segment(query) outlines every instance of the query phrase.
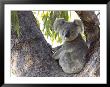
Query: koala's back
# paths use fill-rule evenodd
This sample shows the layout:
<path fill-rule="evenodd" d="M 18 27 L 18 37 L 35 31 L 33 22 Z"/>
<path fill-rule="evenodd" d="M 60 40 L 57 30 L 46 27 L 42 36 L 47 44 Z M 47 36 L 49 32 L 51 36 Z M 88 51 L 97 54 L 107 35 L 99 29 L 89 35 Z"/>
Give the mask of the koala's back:
<path fill-rule="evenodd" d="M 60 54 L 61 59 L 60 57 L 59 61 L 60 66 L 61 65 L 63 70 L 68 73 L 77 73 L 83 68 L 86 61 L 85 60 L 85 56 L 87 52 L 88 47 L 87 46 L 85 42 L 82 38 L 80 34 L 79 34 L 77 38 L 74 40 L 70 42 L 65 42 L 63 45 L 62 49 L 63 49 L 61 53 Z"/>

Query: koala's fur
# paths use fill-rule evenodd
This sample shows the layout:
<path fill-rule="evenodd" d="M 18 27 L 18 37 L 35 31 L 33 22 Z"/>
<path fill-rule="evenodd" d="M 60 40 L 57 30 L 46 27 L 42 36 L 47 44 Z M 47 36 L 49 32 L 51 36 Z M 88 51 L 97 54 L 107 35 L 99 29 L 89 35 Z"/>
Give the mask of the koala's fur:
<path fill-rule="evenodd" d="M 80 33 L 81 33 L 84 27 L 83 28 L 83 24 L 81 20 L 74 20 L 74 22 L 67 22 L 63 19 L 65 18 L 57 18 L 54 23 L 53 26 L 55 31 L 59 33 L 63 40 L 63 43 L 61 47 L 53 54 L 53 58 L 55 59 L 59 59 L 59 64 L 62 68 L 65 73 L 79 73 L 83 68 L 86 62 L 85 57 L 88 48 L 86 43 L 83 39 Z"/>

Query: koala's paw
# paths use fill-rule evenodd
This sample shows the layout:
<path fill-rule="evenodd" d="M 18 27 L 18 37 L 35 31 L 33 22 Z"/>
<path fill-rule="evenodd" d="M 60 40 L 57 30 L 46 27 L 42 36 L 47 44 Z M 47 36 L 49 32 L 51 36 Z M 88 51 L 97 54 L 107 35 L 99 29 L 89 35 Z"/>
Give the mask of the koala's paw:
<path fill-rule="evenodd" d="M 57 54 L 58 53 L 54 53 L 52 56 L 52 58 L 56 60 L 59 59 L 59 58 Z"/>
<path fill-rule="evenodd" d="M 75 59 L 73 63 L 73 61 L 68 61 L 68 59 L 64 60 L 65 59 L 61 60 L 63 59 L 59 59 L 59 63 L 65 73 L 71 74 L 72 73 L 76 74 L 80 72 L 84 67 L 85 63 L 85 61 L 76 60 Z"/>

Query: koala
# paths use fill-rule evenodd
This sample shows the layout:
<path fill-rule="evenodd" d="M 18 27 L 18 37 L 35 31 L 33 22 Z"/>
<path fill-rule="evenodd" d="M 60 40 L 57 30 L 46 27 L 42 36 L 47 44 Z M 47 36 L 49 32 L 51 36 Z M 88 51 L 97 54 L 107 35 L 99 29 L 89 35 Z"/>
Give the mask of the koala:
<path fill-rule="evenodd" d="M 57 60 L 59 60 L 59 64 L 62 68 L 62 69 L 64 72 L 69 74 L 74 73 L 79 73 L 83 68 L 86 62 L 86 56 L 85 58 L 88 49 L 87 45 L 83 38 L 82 39 L 81 33 L 83 30 L 84 29 L 82 21 L 77 19 L 77 20 L 72 21 L 74 22 L 68 22 L 64 20 L 66 19 L 62 18 L 56 18 L 56 19 L 53 24 L 53 27 L 56 32 L 59 33 L 63 41 L 63 43 L 57 50 L 53 55 L 52 57 Z"/>

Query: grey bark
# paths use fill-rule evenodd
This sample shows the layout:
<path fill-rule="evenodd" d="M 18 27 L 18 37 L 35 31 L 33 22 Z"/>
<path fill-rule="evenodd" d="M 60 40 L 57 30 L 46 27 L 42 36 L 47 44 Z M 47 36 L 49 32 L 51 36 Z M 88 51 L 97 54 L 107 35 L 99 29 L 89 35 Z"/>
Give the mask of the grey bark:
<path fill-rule="evenodd" d="M 84 24 L 85 29 L 84 32 L 86 36 L 87 44 L 89 44 L 89 50 L 87 54 L 87 63 L 85 67 L 82 72 L 77 75 L 78 76 L 100 76 L 100 26 L 99 28 L 100 23 L 99 20 L 94 11 L 76 11 L 76 12 L 79 16 L 83 22 Z"/>
<path fill-rule="evenodd" d="M 90 72 L 94 70 L 95 73 L 97 70 L 98 75 L 94 73 L 92 76 L 99 76 L 98 69 L 101 69 L 96 67 L 100 67 L 99 65 L 100 61 L 98 59 L 100 58 L 99 55 L 100 52 L 99 47 L 96 46 L 96 48 L 99 48 L 93 51 L 91 55 L 89 55 L 90 59 L 88 63 L 86 65 L 84 69 L 81 73 L 77 74 L 68 74 L 64 73 L 56 60 L 52 59 L 52 47 L 48 44 L 40 30 L 38 26 L 34 17 L 34 16 L 31 11 L 19 11 L 18 14 L 20 25 L 20 37 L 17 37 L 16 31 L 15 33 L 12 28 L 11 31 L 11 68 L 12 74 L 13 72 L 16 76 L 31 77 L 63 77 L 80 76 L 91 76 L 91 75 Z M 91 71 L 87 73 L 86 70 Z M 90 65 L 93 68 L 89 68 Z M 99 44 L 98 42 L 97 44 Z M 94 63 L 91 63 L 92 62 Z"/>
<path fill-rule="evenodd" d="M 40 30 L 32 13 L 33 12 L 27 11 L 19 11 L 18 13 L 20 24 L 20 32 L 21 34 L 19 38 L 17 36 L 15 32 L 13 31 L 11 31 L 11 41 L 12 39 L 11 47 L 12 45 L 11 52 L 11 65 L 12 71 L 16 76 L 20 76 L 35 77 L 43 77 L 66 76 L 71 76 L 73 75 L 69 75 L 63 72 L 61 68 L 58 64 L 58 61 L 56 61 L 53 59 L 52 58 L 52 50 L 51 46 L 47 43 L 43 36 L 43 35 Z"/>

